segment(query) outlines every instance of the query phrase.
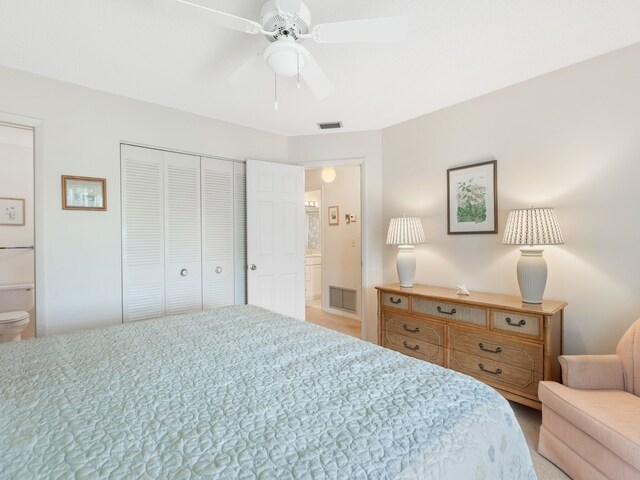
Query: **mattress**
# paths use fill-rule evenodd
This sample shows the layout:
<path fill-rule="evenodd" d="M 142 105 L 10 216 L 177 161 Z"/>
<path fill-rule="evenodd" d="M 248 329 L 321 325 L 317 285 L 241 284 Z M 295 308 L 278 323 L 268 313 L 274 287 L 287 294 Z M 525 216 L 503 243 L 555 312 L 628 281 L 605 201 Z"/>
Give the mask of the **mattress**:
<path fill-rule="evenodd" d="M 494 390 L 470 377 L 319 327 L 251 306 L 236 306 L 140 322 L 110 328 L 0 345 L 0 477 L 5 478 L 166 478 L 177 479 L 208 478 L 313 479 L 317 478 L 374 479 L 535 479 L 535 474 L 523 434 L 508 403 Z"/>

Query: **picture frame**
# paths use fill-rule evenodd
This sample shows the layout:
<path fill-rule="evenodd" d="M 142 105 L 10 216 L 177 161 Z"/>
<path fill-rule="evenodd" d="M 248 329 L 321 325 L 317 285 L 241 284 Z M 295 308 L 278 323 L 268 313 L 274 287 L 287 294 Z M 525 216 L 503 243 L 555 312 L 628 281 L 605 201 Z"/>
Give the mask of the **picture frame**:
<path fill-rule="evenodd" d="M 0 226 L 25 226 L 25 199 L 20 198 L 0 197 Z"/>
<path fill-rule="evenodd" d="M 497 174 L 497 160 L 483 162 L 447 169 L 447 208 L 448 216 L 447 220 L 448 234 L 494 234 L 498 232 Z"/>
<path fill-rule="evenodd" d="M 337 206 L 329 206 L 328 209 L 328 222 L 330 226 L 335 226 L 339 225 L 339 207 Z"/>
<path fill-rule="evenodd" d="M 62 175 L 62 208 L 67 210 L 107 211 L 107 206 L 106 179 L 102 178 Z"/>

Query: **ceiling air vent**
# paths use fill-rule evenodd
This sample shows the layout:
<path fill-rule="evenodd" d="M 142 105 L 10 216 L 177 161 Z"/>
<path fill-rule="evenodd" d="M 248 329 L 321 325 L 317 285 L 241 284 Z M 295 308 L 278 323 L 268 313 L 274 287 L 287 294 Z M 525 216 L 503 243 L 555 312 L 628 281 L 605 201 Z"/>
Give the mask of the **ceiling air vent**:
<path fill-rule="evenodd" d="M 318 127 L 322 130 L 337 129 L 343 128 L 343 126 L 341 121 L 337 121 L 335 122 L 331 122 L 317 123 Z"/>

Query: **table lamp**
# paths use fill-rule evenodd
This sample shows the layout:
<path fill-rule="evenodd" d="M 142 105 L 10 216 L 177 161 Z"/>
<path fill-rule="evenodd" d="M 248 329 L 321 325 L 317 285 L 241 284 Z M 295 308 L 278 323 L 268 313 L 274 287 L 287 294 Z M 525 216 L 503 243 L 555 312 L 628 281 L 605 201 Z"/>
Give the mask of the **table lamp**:
<path fill-rule="evenodd" d="M 417 244 L 425 243 L 425 234 L 420 219 L 416 217 L 408 217 L 404 216 L 399 218 L 392 218 L 390 222 L 386 244 L 391 245 L 398 245 L 397 266 L 397 271 L 400 283 L 400 287 L 412 287 L 415 275 L 416 263 L 414 251 L 414 245 Z"/>
<path fill-rule="evenodd" d="M 517 273 L 519 286 L 524 303 L 537 304 L 542 303 L 542 296 L 546 285 L 547 275 L 547 265 L 542 254 L 543 248 L 533 248 L 534 246 L 563 244 L 564 242 L 557 218 L 552 208 L 532 208 L 520 209 L 510 211 L 506 225 L 502 244 L 517 245 L 527 245 L 531 248 L 521 248 L 521 256 L 517 265 Z"/>

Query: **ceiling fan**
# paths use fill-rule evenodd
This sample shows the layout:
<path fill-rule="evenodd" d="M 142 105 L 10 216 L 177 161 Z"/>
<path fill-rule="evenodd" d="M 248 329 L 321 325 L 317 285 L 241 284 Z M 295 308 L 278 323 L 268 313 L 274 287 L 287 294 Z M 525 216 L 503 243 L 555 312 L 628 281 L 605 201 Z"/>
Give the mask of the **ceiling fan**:
<path fill-rule="evenodd" d="M 300 76 L 318 99 L 326 98 L 333 90 L 333 86 L 323 70 L 310 53 L 300 42 L 306 39 L 311 39 L 319 44 L 332 43 L 367 43 L 398 42 L 406 39 L 408 28 L 408 16 L 375 18 L 311 25 L 311 11 L 301 0 L 268 0 L 261 9 L 260 23 L 216 10 L 204 4 L 204 0 L 154 0 L 156 7 L 166 12 L 184 17 L 188 16 L 215 26 L 243 32 L 254 35 L 264 35 L 271 43 L 259 54 L 253 55 L 234 73 L 228 79 L 230 86 L 236 84 L 239 79 L 250 74 L 252 70 L 266 63 L 276 75 L 287 77 L 298 75 L 298 88 L 300 88 Z"/>

